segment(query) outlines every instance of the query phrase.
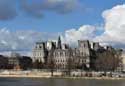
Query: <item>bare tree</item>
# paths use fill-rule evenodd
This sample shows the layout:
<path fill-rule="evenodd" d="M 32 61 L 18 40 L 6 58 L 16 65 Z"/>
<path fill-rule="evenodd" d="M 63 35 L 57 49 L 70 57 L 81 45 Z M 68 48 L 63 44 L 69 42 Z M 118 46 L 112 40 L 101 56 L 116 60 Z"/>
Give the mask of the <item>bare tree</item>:
<path fill-rule="evenodd" d="M 110 51 L 106 51 L 102 53 L 99 53 L 95 62 L 95 65 L 97 70 L 106 71 L 104 72 L 109 71 L 114 71 L 121 65 L 119 64 L 123 64 L 121 63 L 122 61 L 121 56 L 121 52 L 115 51 L 117 50 L 114 50 Z"/>
<path fill-rule="evenodd" d="M 33 68 L 38 69 L 40 69 L 38 67 L 39 63 L 38 59 L 37 61 L 36 59 L 33 63 Z"/>
<path fill-rule="evenodd" d="M 72 65 L 73 63 L 72 58 L 68 58 L 67 63 L 67 72 L 69 76 L 71 75 Z"/>
<path fill-rule="evenodd" d="M 49 70 L 50 68 L 51 76 L 53 76 L 53 74 L 55 67 L 55 63 L 53 53 L 54 53 L 54 49 L 51 49 L 49 53 L 48 66 Z"/>
<path fill-rule="evenodd" d="M 8 64 L 8 58 L 2 55 L 0 55 L 0 69 L 6 69 Z"/>
<path fill-rule="evenodd" d="M 33 68 L 32 67 L 32 61 L 31 57 L 26 56 L 22 56 L 19 60 L 20 60 L 20 64 L 21 68 L 25 70 Z"/>
<path fill-rule="evenodd" d="M 72 51 L 73 50 L 69 49 L 69 56 L 67 61 L 67 65 L 66 69 L 67 67 L 67 72 L 69 76 L 71 76 L 71 72 L 74 67 L 75 67 L 74 60 L 72 53 Z"/>

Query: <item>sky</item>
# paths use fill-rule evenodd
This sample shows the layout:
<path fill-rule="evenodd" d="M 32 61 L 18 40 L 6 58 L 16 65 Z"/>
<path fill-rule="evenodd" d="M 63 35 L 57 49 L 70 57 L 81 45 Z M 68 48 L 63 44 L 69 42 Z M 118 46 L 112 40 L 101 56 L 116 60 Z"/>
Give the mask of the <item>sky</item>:
<path fill-rule="evenodd" d="M 0 51 L 15 50 L 27 51 L 31 50 L 33 46 L 36 41 L 49 40 L 56 40 L 59 35 L 61 35 L 62 41 L 68 43 L 73 44 L 77 44 L 77 40 L 82 39 L 80 40 L 85 40 L 87 39 L 93 41 L 97 41 L 101 43 L 103 45 L 111 45 L 117 48 L 125 48 L 125 37 L 124 39 L 125 33 L 125 28 L 124 30 L 125 24 L 125 0 L 0 0 Z"/>

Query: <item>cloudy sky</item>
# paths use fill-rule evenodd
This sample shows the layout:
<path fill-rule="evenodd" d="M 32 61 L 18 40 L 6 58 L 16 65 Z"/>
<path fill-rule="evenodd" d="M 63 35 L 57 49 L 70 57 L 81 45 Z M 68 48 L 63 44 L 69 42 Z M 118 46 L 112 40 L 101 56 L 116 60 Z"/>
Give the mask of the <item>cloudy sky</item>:
<path fill-rule="evenodd" d="M 16 50 L 19 51 L 30 51 L 36 41 L 49 40 L 56 40 L 59 35 L 61 35 L 63 42 L 69 43 L 72 44 L 76 44 L 78 39 L 88 39 L 92 41 L 98 41 L 102 43 L 100 44 L 105 44 L 112 45 L 117 48 L 121 48 L 125 49 L 125 0 L 0 0 L 0 51 Z"/>

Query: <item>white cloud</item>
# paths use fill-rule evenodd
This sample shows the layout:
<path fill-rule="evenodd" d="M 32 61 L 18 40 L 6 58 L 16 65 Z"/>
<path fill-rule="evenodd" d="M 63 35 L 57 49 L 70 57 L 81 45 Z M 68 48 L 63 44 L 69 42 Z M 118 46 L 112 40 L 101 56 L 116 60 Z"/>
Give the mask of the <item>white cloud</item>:
<path fill-rule="evenodd" d="M 48 39 L 52 39 L 56 38 L 54 34 L 46 35 L 49 33 L 44 33 L 36 31 L 30 30 L 18 31 L 20 30 L 14 31 L 12 31 L 6 28 L 2 28 L 1 30 L 0 28 L 0 49 L 1 51 L 12 50 L 23 50 L 23 51 L 27 50 L 31 50 L 35 42 L 44 40 Z"/>
<path fill-rule="evenodd" d="M 111 9 L 105 10 L 102 14 L 103 17 L 105 22 L 104 30 L 105 30 L 103 34 L 100 36 L 98 36 L 94 39 L 99 41 L 105 43 L 107 43 L 115 45 L 125 45 L 125 5 L 118 5 L 116 6 Z"/>
<path fill-rule="evenodd" d="M 75 43 L 78 41 L 76 40 L 83 39 L 88 39 L 93 41 L 97 41 L 101 43 L 103 45 L 110 45 L 121 48 L 125 48 L 125 5 L 118 5 L 116 6 L 111 9 L 110 9 L 103 11 L 102 16 L 104 20 L 104 24 L 100 25 L 101 26 L 85 25 L 82 26 L 78 29 L 70 29 L 66 31 L 65 32 L 63 37 L 64 41 L 68 42 L 69 43 Z M 101 32 L 100 31 L 100 30 L 104 32 L 98 35 L 96 34 Z"/>
<path fill-rule="evenodd" d="M 22 31 L 20 30 L 12 31 L 6 28 L 4 28 L 0 29 L 0 51 L 6 51 L 10 50 L 9 51 L 13 50 L 20 51 L 27 51 L 32 50 L 33 46 L 35 43 L 35 42 L 39 41 L 52 40 L 57 40 L 57 36 L 60 36 L 58 35 L 61 34 L 60 35 L 63 34 L 62 37 L 63 38 L 62 41 L 70 44 L 76 44 L 77 42 L 77 40 L 84 39 L 89 39 L 91 40 L 94 36 L 95 38 L 96 27 L 94 26 L 88 25 L 85 25 L 81 26 L 78 30 L 76 29 L 70 29 L 66 31 L 63 33 L 53 33 L 42 32 L 30 30 L 26 30 Z"/>
<path fill-rule="evenodd" d="M 78 40 L 86 39 L 91 40 L 93 40 L 91 39 L 95 37 L 96 29 L 96 27 L 94 26 L 88 25 L 85 25 L 81 26 L 78 30 L 76 29 L 70 29 L 66 31 L 65 32 L 63 38 L 63 40 L 64 42 L 76 44 Z"/>
<path fill-rule="evenodd" d="M 100 25 L 101 26 L 88 25 L 84 25 L 77 29 L 75 28 L 64 31 L 66 32 L 60 33 L 62 35 L 63 41 L 64 42 L 71 44 L 76 44 L 77 42 L 77 40 L 84 40 L 86 39 L 94 41 L 98 41 L 102 43 L 103 44 L 108 44 L 116 46 L 116 47 L 125 48 L 125 5 L 120 5 L 116 6 L 111 9 L 105 10 L 102 14 L 102 15 L 104 19 L 104 24 Z M 4 29 L 0 29 L 0 50 L 13 50 L 11 49 L 18 50 L 31 50 L 32 48 L 32 47 L 36 41 L 47 40 L 56 40 L 59 33 L 51 33 L 35 31 L 30 30 L 26 31 L 10 31 L 9 29 L 3 28 Z M 96 35 L 101 31 L 99 30 L 104 31 L 102 34 Z"/>

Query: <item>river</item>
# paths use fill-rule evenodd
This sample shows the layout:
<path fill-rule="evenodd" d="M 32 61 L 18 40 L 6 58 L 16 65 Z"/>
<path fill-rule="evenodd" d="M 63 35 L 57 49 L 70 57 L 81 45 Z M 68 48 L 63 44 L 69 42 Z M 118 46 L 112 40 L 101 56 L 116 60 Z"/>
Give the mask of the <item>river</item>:
<path fill-rule="evenodd" d="M 51 79 L 35 78 L 0 78 L 0 86 L 125 86 L 125 80 L 93 80 L 77 79 Z"/>

